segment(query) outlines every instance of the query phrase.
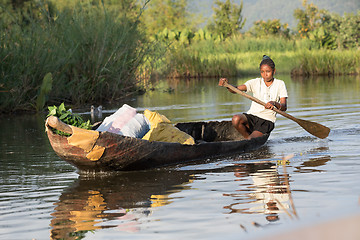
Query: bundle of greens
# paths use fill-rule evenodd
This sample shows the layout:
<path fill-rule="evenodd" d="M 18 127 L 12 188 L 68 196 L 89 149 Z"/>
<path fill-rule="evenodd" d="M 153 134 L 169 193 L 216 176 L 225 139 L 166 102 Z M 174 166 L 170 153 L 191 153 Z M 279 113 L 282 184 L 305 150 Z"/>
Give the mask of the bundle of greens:
<path fill-rule="evenodd" d="M 69 125 L 85 129 L 90 130 L 92 126 L 90 122 L 90 120 L 86 121 L 84 121 L 80 115 L 72 113 L 71 111 L 66 109 L 66 108 L 63 102 L 62 104 L 57 107 L 58 106 L 50 106 L 48 107 L 49 113 L 47 117 L 51 116 L 55 116 L 57 117 L 63 122 Z M 56 130 L 54 132 L 60 135 L 70 135 L 63 132 Z"/>

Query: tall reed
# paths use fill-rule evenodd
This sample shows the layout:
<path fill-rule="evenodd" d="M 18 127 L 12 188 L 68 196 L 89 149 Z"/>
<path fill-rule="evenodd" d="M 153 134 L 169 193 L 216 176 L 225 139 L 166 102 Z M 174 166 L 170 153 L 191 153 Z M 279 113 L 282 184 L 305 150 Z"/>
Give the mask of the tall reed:
<path fill-rule="evenodd" d="M 224 75 L 229 75 L 233 76 L 237 75 L 236 59 L 230 56 L 225 58 L 220 55 L 209 55 L 205 56 L 200 52 L 193 52 L 188 49 L 179 49 L 175 52 L 171 51 L 173 52 L 166 56 L 165 62 L 167 66 L 164 71 L 164 74 L 169 77 L 183 77 L 187 78 L 198 77 L 218 77 Z"/>
<path fill-rule="evenodd" d="M 162 70 L 168 77 L 211 76 L 227 76 L 242 75 L 258 73 L 260 60 L 264 54 L 268 55 L 276 62 L 276 68 L 278 73 L 291 73 L 295 75 L 349 74 L 359 74 L 359 50 L 347 50 L 343 51 L 339 50 L 332 51 L 320 48 L 310 41 L 305 39 L 295 40 L 291 40 L 280 38 L 270 38 L 266 39 L 235 37 L 225 41 L 203 40 L 199 41 L 187 46 L 182 45 L 172 49 L 170 53 L 162 63 Z"/>
<path fill-rule="evenodd" d="M 329 51 L 331 50 L 312 51 L 306 50 L 298 53 L 298 59 L 300 59 L 299 65 L 293 69 L 293 74 L 302 75 L 329 75 L 352 74 L 360 74 L 360 50 L 353 49 L 355 50 Z"/>
<path fill-rule="evenodd" d="M 1 93 L 0 112 L 15 111 L 19 109 L 35 110 L 35 103 L 44 76 L 48 73 L 52 73 L 53 79 L 53 86 L 48 98 L 48 103 L 65 101 L 76 105 L 94 102 L 108 101 L 123 97 L 127 91 L 132 90 L 136 87 L 136 75 L 138 69 L 151 49 L 144 36 L 137 28 L 137 22 L 107 11 L 102 7 L 88 7 L 79 5 L 73 9 L 67 9 L 57 13 L 57 18 L 50 19 L 33 20 L 25 27 L 20 27 L 20 24 L 2 29 L 0 52 L 0 72 L 2 80 L 0 87 Z"/>
<path fill-rule="evenodd" d="M 206 77 L 231 76 L 258 73 L 258 65 L 261 59 L 264 54 L 270 55 L 274 60 L 279 59 L 279 65 L 282 72 L 290 72 L 291 70 L 288 64 L 293 53 L 297 48 L 296 42 L 283 39 L 246 39 L 238 37 L 226 40 L 227 41 L 201 40 L 187 46 L 182 45 L 172 48 L 166 58 L 162 63 L 162 68 L 158 68 L 157 70 L 161 69 L 166 76 L 171 77 Z"/>

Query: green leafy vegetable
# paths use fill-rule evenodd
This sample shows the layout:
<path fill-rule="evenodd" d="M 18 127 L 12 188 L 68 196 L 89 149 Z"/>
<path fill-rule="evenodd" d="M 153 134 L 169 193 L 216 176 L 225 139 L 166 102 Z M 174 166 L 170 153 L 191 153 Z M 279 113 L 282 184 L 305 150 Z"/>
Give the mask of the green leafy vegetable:
<path fill-rule="evenodd" d="M 49 112 L 47 116 L 47 117 L 51 116 L 55 116 L 57 117 L 63 122 L 69 125 L 85 129 L 90 130 L 92 126 L 90 122 L 90 120 L 86 121 L 84 121 L 80 115 L 72 113 L 71 111 L 67 110 L 64 103 L 60 104 L 62 105 L 56 106 L 49 106 L 48 108 Z M 69 134 L 56 130 L 54 132 L 60 135 L 64 135 L 68 136 Z"/>

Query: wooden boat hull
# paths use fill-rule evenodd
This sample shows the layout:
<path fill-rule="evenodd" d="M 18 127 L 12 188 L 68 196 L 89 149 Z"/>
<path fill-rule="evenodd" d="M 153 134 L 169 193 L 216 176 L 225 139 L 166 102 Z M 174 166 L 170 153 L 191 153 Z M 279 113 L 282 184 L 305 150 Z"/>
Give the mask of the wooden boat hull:
<path fill-rule="evenodd" d="M 95 161 L 91 161 L 86 157 L 87 153 L 83 149 L 69 144 L 67 138 L 54 133 L 50 130 L 47 131 L 48 137 L 52 147 L 58 156 L 76 167 L 81 171 L 117 171 L 122 170 L 126 171 L 133 170 L 140 170 L 162 166 L 209 158 L 236 154 L 252 150 L 261 146 L 267 141 L 269 135 L 249 140 L 244 140 L 238 132 L 234 129 L 229 121 L 222 122 L 206 122 L 180 123 L 175 126 L 193 136 L 197 143 L 194 145 L 185 145 L 178 143 L 156 142 L 150 142 L 145 140 L 123 136 L 107 132 L 101 132 L 96 142 L 96 145 L 104 147 L 105 151 L 99 160 Z"/>

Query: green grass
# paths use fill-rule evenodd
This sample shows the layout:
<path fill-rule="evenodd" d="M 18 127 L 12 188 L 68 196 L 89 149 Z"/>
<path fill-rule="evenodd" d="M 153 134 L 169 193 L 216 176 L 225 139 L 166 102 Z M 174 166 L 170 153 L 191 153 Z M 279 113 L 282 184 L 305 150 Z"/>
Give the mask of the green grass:
<path fill-rule="evenodd" d="M 299 65 L 294 69 L 294 73 L 298 73 L 300 75 L 330 75 L 353 74 L 360 74 L 360 50 L 347 50 L 339 51 L 321 50 L 318 51 L 303 51 L 297 55 L 300 60 Z"/>
<path fill-rule="evenodd" d="M 258 73 L 259 69 L 259 64 L 264 54 L 268 55 L 276 62 L 276 68 L 278 73 L 291 73 L 295 75 L 356 74 L 360 74 L 359 63 L 360 50 L 339 50 L 333 51 L 316 48 L 307 40 L 289 40 L 280 38 L 262 39 L 257 39 L 253 38 L 245 39 L 240 37 L 220 42 L 209 40 L 205 40 L 197 42 L 189 46 L 177 47 L 173 48 L 170 53 L 162 63 L 163 65 L 158 69 L 162 69 L 162 73 L 168 77 L 210 77 L 244 75 Z"/>

